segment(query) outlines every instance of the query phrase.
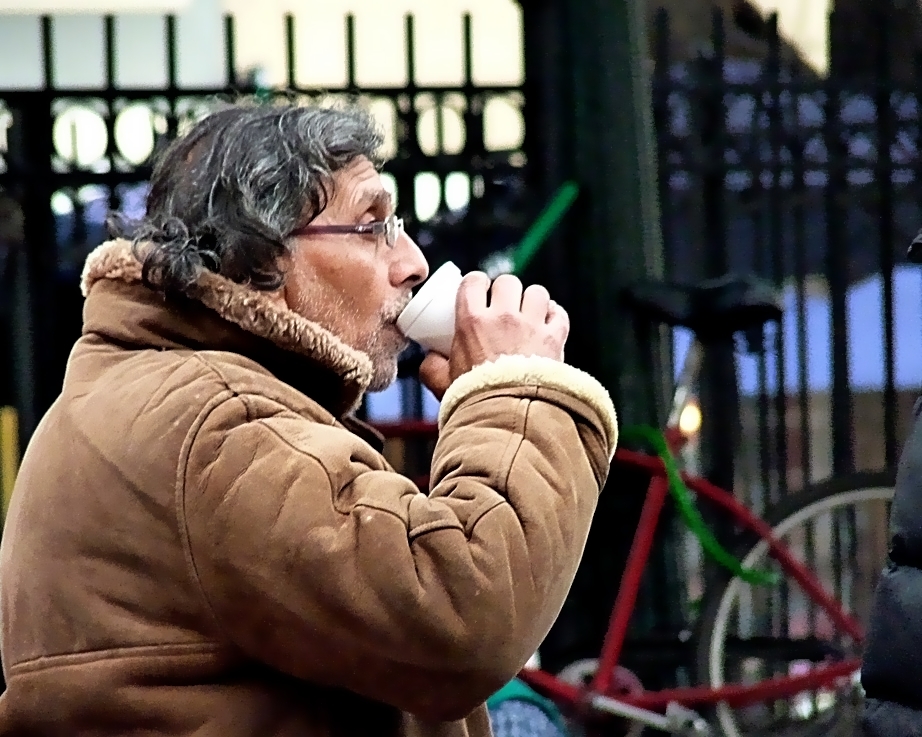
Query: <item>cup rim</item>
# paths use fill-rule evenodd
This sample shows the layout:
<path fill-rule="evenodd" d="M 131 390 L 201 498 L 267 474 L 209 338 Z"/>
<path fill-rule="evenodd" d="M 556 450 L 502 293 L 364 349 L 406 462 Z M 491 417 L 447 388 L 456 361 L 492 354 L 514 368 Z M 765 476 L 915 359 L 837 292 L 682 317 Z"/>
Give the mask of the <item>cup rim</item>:
<path fill-rule="evenodd" d="M 439 283 L 447 276 L 460 275 L 460 270 L 452 261 L 447 261 L 434 272 L 424 283 L 418 292 L 397 319 L 397 327 L 405 335 L 409 332 L 434 299 L 438 293 L 437 287 L 429 290 L 426 288 L 433 284 L 438 287 Z M 425 296 L 427 291 L 431 291 L 427 300 Z M 422 302 L 419 297 L 423 297 Z"/>

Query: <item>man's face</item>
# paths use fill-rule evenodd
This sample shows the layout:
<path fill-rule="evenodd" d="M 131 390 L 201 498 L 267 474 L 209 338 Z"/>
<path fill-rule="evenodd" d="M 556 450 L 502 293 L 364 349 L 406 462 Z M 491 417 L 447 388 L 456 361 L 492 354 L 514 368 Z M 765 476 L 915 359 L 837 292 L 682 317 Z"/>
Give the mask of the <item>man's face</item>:
<path fill-rule="evenodd" d="M 350 346 L 367 354 L 372 361 L 374 373 L 369 390 L 380 391 L 396 380 L 398 357 L 408 342 L 396 327 L 396 319 L 411 298 L 411 290 L 428 276 L 429 266 L 418 246 L 403 232 L 391 249 L 383 236 L 356 234 L 310 234 L 293 236 L 290 246 L 291 255 L 282 296 L 288 308 L 327 329 Z M 394 211 L 390 198 L 377 171 L 368 159 L 361 157 L 334 175 L 332 196 L 326 209 L 310 224 L 315 225 L 357 225 L 383 220 Z"/>

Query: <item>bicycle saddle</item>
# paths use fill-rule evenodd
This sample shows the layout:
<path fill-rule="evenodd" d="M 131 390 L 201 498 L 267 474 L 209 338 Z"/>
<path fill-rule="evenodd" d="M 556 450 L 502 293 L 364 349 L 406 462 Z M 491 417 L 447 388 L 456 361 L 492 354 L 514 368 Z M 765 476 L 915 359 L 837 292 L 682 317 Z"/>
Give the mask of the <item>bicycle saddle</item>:
<path fill-rule="evenodd" d="M 739 331 L 745 331 L 781 319 L 783 299 L 781 292 L 771 282 L 754 276 L 729 274 L 723 277 L 689 285 L 663 282 L 648 282 L 636 284 L 626 289 L 626 297 L 629 304 L 636 312 L 656 322 L 689 328 L 701 339 L 727 338 Z"/>

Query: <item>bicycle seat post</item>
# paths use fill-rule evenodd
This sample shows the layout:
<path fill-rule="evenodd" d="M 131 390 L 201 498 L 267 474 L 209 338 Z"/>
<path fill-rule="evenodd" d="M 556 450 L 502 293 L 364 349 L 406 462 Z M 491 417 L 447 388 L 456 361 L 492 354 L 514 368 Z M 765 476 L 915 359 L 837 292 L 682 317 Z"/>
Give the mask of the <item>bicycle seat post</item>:
<path fill-rule="evenodd" d="M 734 489 L 737 444 L 742 428 L 741 410 L 736 370 L 736 353 L 733 335 L 716 337 L 703 343 L 703 355 L 699 389 L 699 400 L 703 418 L 701 438 L 702 461 L 704 477 L 721 488 Z"/>
<path fill-rule="evenodd" d="M 701 443 L 704 456 L 705 476 L 719 486 L 732 488 L 734 477 L 734 449 L 740 434 L 740 409 L 735 365 L 734 334 L 760 328 L 767 322 L 779 322 L 782 316 L 783 294 L 773 283 L 754 276 L 730 274 L 693 284 L 643 282 L 625 288 L 625 297 L 636 312 L 655 323 L 687 328 L 693 332 L 697 348 L 690 356 L 689 374 L 683 371 L 669 423 L 677 422 L 692 385 L 688 380 L 693 368 L 700 368 L 700 395 L 703 420 Z"/>
<path fill-rule="evenodd" d="M 694 391 L 700 373 L 702 361 L 702 346 L 699 340 L 695 336 L 688 349 L 676 385 L 670 410 L 667 421 L 667 429 L 678 429 L 681 415 Z"/>

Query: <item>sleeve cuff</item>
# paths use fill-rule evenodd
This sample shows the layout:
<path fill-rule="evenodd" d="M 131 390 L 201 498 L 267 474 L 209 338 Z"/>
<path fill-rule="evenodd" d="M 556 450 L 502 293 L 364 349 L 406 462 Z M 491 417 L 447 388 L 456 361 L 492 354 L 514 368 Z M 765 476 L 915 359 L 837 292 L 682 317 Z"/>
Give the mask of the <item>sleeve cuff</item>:
<path fill-rule="evenodd" d="M 587 404 L 598 413 L 609 443 L 610 457 L 615 453 L 618 436 L 617 415 L 609 394 L 599 381 L 587 373 L 557 360 L 537 356 L 505 355 L 499 357 L 496 361 L 484 363 L 459 377 L 447 390 L 442 400 L 439 415 L 440 430 L 458 405 L 473 394 L 496 389 L 534 385 L 551 388 L 571 395 Z"/>

